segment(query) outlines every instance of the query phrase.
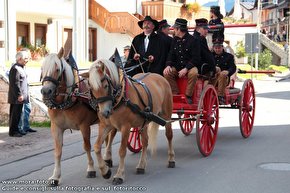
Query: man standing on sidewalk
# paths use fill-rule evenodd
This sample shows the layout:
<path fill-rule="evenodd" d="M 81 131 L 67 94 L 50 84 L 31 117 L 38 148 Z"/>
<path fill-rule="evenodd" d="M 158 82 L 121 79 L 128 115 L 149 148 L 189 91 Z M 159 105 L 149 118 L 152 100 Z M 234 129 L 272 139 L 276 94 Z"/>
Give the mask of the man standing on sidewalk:
<path fill-rule="evenodd" d="M 14 137 L 22 137 L 22 135 L 19 130 L 18 127 L 21 116 L 23 105 L 23 103 L 25 103 L 29 102 L 28 89 L 28 85 L 27 76 L 24 70 L 24 66 L 25 66 L 29 59 L 29 53 L 26 51 L 19 51 L 16 55 L 16 62 L 11 68 L 9 74 L 9 82 L 8 101 L 9 105 L 10 103 L 9 120 L 9 136 Z"/>

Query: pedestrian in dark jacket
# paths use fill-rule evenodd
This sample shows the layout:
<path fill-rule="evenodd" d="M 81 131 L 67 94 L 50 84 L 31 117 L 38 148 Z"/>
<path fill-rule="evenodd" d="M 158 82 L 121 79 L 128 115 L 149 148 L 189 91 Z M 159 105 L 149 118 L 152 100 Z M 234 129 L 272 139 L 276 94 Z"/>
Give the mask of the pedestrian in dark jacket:
<path fill-rule="evenodd" d="M 223 46 L 223 39 L 214 39 L 213 42 L 213 54 L 216 64 L 217 73 L 216 74 L 217 80 L 215 84 L 216 87 L 217 85 L 218 96 L 223 97 L 225 93 L 224 92 L 226 87 L 229 83 L 230 82 L 230 78 L 236 71 L 236 67 L 233 55 L 224 51 Z"/>
<path fill-rule="evenodd" d="M 128 75 L 133 76 L 138 73 L 144 73 L 148 72 L 157 73 L 161 75 L 163 71 L 166 58 L 164 54 L 164 42 L 160 36 L 156 32 L 159 26 L 158 21 L 153 19 L 149 16 L 145 16 L 144 20 L 138 22 L 139 27 L 144 31 L 138 35 L 133 39 L 130 51 L 127 62 L 125 65 L 125 68 L 132 67 L 136 66 L 144 62 L 145 62 L 142 66 L 138 67 L 131 71 L 127 72 Z M 148 60 L 147 62 L 144 61 Z"/>
<path fill-rule="evenodd" d="M 16 55 L 16 62 L 11 68 L 9 74 L 9 82 L 8 101 L 9 105 L 10 103 L 9 120 L 9 136 L 14 137 L 22 137 L 22 135 L 19 131 L 18 127 L 22 111 L 23 105 L 23 103 L 29 103 L 28 86 L 27 76 L 24 69 L 24 67 L 29 59 L 29 53 L 26 51 L 19 51 Z"/>
<path fill-rule="evenodd" d="M 224 39 L 224 25 L 222 21 L 223 17 L 223 16 L 220 12 L 220 7 L 218 6 L 211 6 L 210 9 L 210 16 L 211 20 L 209 22 L 209 27 L 212 26 L 216 26 L 215 28 L 209 29 L 209 33 L 213 33 L 212 38 L 213 39 L 221 38 Z"/>
<path fill-rule="evenodd" d="M 201 57 L 201 64 L 202 68 L 203 69 L 199 68 L 199 74 L 201 74 L 209 76 L 213 76 L 215 73 L 215 63 L 212 53 L 209 49 L 206 37 L 208 33 L 208 20 L 204 18 L 200 18 L 195 20 L 196 24 L 195 30 L 193 35 L 195 38 L 199 38 L 201 43 L 200 47 L 201 53 L 200 51 Z"/>
<path fill-rule="evenodd" d="M 176 80 L 177 78 L 186 77 L 188 78 L 188 82 L 186 88 L 185 95 L 189 104 L 192 104 L 192 98 L 193 92 L 197 78 L 198 74 L 198 69 L 200 68 L 201 60 L 200 47 L 201 43 L 200 42 L 200 38 L 195 38 L 191 35 L 188 32 L 187 24 L 187 20 L 178 18 L 173 26 L 175 36 L 171 45 L 170 51 L 168 55 L 167 61 L 166 63 L 167 67 L 165 68 L 163 73 L 165 78 L 167 79 L 171 87 L 173 94 L 180 94 L 179 91 Z"/>

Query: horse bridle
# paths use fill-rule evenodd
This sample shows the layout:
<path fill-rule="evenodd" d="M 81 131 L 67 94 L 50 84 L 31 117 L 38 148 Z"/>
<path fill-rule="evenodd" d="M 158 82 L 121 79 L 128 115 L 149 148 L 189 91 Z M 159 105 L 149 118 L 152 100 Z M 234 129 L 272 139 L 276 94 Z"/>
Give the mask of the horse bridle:
<path fill-rule="evenodd" d="M 112 101 L 113 105 L 115 104 L 116 100 L 117 97 L 121 95 L 121 85 L 117 86 L 113 86 L 115 85 L 113 84 L 111 79 L 110 78 L 106 73 L 102 79 L 101 78 L 101 83 L 104 83 L 102 82 L 107 81 L 109 86 L 108 94 L 107 96 L 99 97 L 95 99 L 97 103 L 102 103 L 108 101 Z"/>
<path fill-rule="evenodd" d="M 43 84 L 43 83 L 47 81 L 51 82 L 56 85 L 57 88 L 62 80 L 63 75 L 64 71 L 63 63 L 61 59 L 60 58 L 61 66 L 61 72 L 59 77 L 57 78 L 59 79 L 55 79 L 49 76 L 45 76 L 42 80 L 42 86 Z"/>
<path fill-rule="evenodd" d="M 59 93 L 55 92 L 55 96 L 49 99 L 50 100 L 45 100 L 43 101 L 48 108 L 55 109 L 65 109 L 69 108 L 74 105 L 74 103 L 72 99 L 72 96 L 73 92 L 69 93 Z M 42 80 L 42 85 L 47 81 L 52 82 L 56 87 L 55 91 L 56 90 L 57 90 L 60 85 L 61 81 L 64 79 L 65 79 L 64 71 L 65 71 L 62 60 L 60 58 L 61 64 L 61 71 L 60 76 L 56 79 L 49 76 L 45 76 Z M 67 97 L 65 101 L 59 104 L 54 101 L 55 97 L 56 96 L 61 94 L 66 95 Z M 74 85 L 70 86 L 73 87 Z"/>

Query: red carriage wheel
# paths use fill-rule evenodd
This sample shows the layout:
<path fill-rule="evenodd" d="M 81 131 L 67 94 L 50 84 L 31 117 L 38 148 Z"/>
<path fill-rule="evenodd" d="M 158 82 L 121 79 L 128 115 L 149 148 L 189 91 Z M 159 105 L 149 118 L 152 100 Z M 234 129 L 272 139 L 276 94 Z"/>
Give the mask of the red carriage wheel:
<path fill-rule="evenodd" d="M 179 121 L 179 122 L 181 130 L 182 131 L 184 135 L 188 136 L 192 131 L 194 126 L 195 120 L 183 120 Z M 186 114 L 181 114 L 177 115 L 179 116 L 179 119 L 187 118 L 192 117 L 194 117 L 190 114 L 184 113 Z"/>
<path fill-rule="evenodd" d="M 135 153 L 139 153 L 141 151 L 142 147 L 141 136 L 139 132 L 139 128 L 135 127 L 133 128 L 131 128 L 130 133 L 127 144 L 128 149 L 132 152 Z"/>
<path fill-rule="evenodd" d="M 249 79 L 248 79 L 244 82 L 243 87 L 241 92 L 240 101 L 239 116 L 240 126 L 240 130 L 243 137 L 246 138 L 250 136 L 252 131 L 254 121 L 255 113 L 255 102 L 256 104 L 255 97 L 255 92 L 253 82 Z"/>
<path fill-rule="evenodd" d="M 207 85 L 203 90 L 200 98 L 198 108 L 198 112 L 201 114 L 197 114 L 196 127 L 196 138 L 198 147 L 200 152 L 203 156 L 207 156 L 210 155 L 214 148 L 217 136 L 219 119 L 219 105 L 218 100 L 217 93 L 215 89 L 212 85 Z"/>

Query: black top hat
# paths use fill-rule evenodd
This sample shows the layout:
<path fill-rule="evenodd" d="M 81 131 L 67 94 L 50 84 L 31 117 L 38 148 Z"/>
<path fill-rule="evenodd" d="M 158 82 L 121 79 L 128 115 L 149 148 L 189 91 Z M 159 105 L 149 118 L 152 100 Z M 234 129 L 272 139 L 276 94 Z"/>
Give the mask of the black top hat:
<path fill-rule="evenodd" d="M 197 19 L 195 20 L 196 24 L 197 27 L 201 27 L 206 29 L 210 29 L 208 27 L 208 20 L 204 18 L 199 18 L 201 19 Z"/>
<path fill-rule="evenodd" d="M 162 28 L 170 27 L 170 25 L 168 24 L 166 19 L 162 20 L 159 22 L 159 29 Z"/>
<path fill-rule="evenodd" d="M 222 38 L 216 37 L 218 38 L 216 38 L 212 40 L 213 46 L 223 46 L 224 39 Z"/>
<path fill-rule="evenodd" d="M 138 24 L 141 29 L 143 29 L 143 22 L 146 21 L 151 21 L 154 25 L 155 26 L 154 31 L 157 31 L 159 27 L 158 21 L 153 19 L 149 16 L 145 16 L 144 20 L 140 21 L 138 21 Z"/>
<path fill-rule="evenodd" d="M 172 27 L 174 28 L 187 29 L 187 20 L 185 19 L 179 18 L 178 17 L 175 21 L 174 25 Z"/>
<path fill-rule="evenodd" d="M 210 12 L 211 12 L 218 17 L 218 18 L 223 19 L 223 16 L 220 12 L 220 7 L 218 6 L 211 6 L 210 8 Z"/>

